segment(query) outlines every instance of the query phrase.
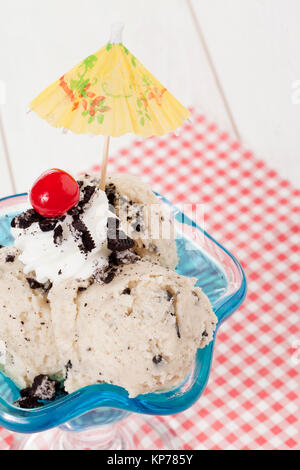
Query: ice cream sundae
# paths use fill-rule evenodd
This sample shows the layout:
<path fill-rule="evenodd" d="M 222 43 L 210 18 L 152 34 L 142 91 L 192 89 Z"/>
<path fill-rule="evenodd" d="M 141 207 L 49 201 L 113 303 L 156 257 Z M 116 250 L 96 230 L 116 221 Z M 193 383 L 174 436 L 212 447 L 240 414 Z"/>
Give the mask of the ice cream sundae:
<path fill-rule="evenodd" d="M 181 384 L 191 370 L 197 349 L 206 346 L 212 339 L 217 319 L 205 294 L 195 284 L 196 279 L 184 277 L 176 273 L 177 256 L 174 223 L 165 212 L 150 188 L 135 177 L 126 174 L 112 175 L 107 178 L 105 192 L 100 189 L 96 175 L 82 175 L 77 181 L 61 170 L 53 169 L 42 175 L 33 186 L 29 199 L 32 206 L 12 219 L 11 232 L 15 240 L 13 246 L 0 248 L 0 340 L 5 343 L 6 359 L 3 370 L 21 389 L 21 397 L 16 404 L 28 408 L 39 406 L 63 393 L 70 393 L 87 385 L 106 383 L 124 387 L 128 392 L 130 397 L 171 388 Z"/>

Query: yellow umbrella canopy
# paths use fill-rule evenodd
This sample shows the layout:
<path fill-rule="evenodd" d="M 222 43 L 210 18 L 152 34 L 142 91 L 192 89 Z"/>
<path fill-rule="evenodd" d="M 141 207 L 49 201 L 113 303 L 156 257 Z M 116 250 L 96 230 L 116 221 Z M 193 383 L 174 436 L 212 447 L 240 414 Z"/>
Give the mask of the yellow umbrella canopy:
<path fill-rule="evenodd" d="M 117 137 L 127 133 L 133 133 L 144 137 L 159 136 L 175 130 L 188 118 L 190 112 L 178 102 L 174 96 L 155 78 L 121 42 L 111 42 L 81 62 L 51 85 L 30 103 L 30 108 L 53 126 L 69 129 L 77 134 L 86 133 Z"/>

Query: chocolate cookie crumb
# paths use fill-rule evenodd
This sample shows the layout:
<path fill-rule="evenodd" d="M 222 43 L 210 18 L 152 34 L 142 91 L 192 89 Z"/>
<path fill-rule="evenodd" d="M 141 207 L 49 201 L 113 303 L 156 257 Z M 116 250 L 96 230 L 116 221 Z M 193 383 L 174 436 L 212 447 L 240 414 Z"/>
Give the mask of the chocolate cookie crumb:
<path fill-rule="evenodd" d="M 48 281 L 44 283 L 42 287 L 45 293 L 48 293 L 51 289 L 53 285 L 51 281 Z"/>
<path fill-rule="evenodd" d="M 140 260 L 140 258 L 135 252 L 128 250 L 123 250 L 125 251 L 114 252 L 110 255 L 115 255 L 111 257 L 112 261 L 112 264 L 120 265 L 124 265 L 133 264 Z"/>
<path fill-rule="evenodd" d="M 204 330 L 203 334 L 202 332 L 202 337 L 208 337 L 208 334 L 206 330 Z"/>
<path fill-rule="evenodd" d="M 79 218 L 75 217 L 73 217 L 72 225 L 75 230 L 76 231 L 80 233 L 85 231 L 88 230 L 86 226 L 83 221 Z"/>
<path fill-rule="evenodd" d="M 37 376 L 36 376 L 33 382 L 31 389 L 31 395 L 38 399 L 43 400 L 51 400 L 53 399 L 55 395 L 56 385 L 56 381 L 49 378 L 49 377 L 50 376 L 41 374 Z"/>
<path fill-rule="evenodd" d="M 68 213 L 69 215 L 77 217 L 83 213 L 83 209 L 77 205 L 75 206 L 68 211 Z"/>
<path fill-rule="evenodd" d="M 21 390 L 20 389 L 20 394 L 22 398 L 27 397 L 29 397 L 31 394 L 31 387 L 26 387 L 28 388 L 25 388 Z"/>
<path fill-rule="evenodd" d="M 33 223 L 38 222 L 41 218 L 41 217 L 34 209 L 30 209 L 13 218 L 11 222 L 11 226 L 14 228 L 18 228 L 23 229 L 29 228 Z"/>
<path fill-rule="evenodd" d="M 27 281 L 31 289 L 34 289 L 43 288 L 43 284 L 39 283 L 39 282 L 32 278 L 26 278 Z"/>
<path fill-rule="evenodd" d="M 13 255 L 7 255 L 6 260 L 5 258 L 5 262 L 10 263 L 14 262 L 15 258 L 15 256 Z"/>
<path fill-rule="evenodd" d="M 110 250 L 114 252 L 117 251 L 124 251 L 130 249 L 134 247 L 134 240 L 133 240 L 129 237 L 121 230 L 116 231 L 116 233 L 112 233 L 112 231 L 108 230 L 107 235 L 107 245 Z"/>
<path fill-rule="evenodd" d="M 105 191 L 107 197 L 110 205 L 114 207 L 116 195 L 116 188 L 114 184 L 112 183 L 111 183 L 106 186 Z"/>
<path fill-rule="evenodd" d="M 117 270 L 113 269 L 109 271 L 103 282 L 106 284 L 110 283 L 114 279 L 116 272 L 116 271 Z"/>
<path fill-rule="evenodd" d="M 159 364 L 162 360 L 162 358 L 163 360 L 162 355 L 159 354 L 159 355 L 154 356 L 152 359 L 153 363 L 155 364 Z"/>
<path fill-rule="evenodd" d="M 92 251 L 95 247 L 96 246 L 94 241 L 88 229 L 82 220 L 77 217 L 73 217 L 72 226 L 75 231 L 75 235 L 77 233 L 81 239 L 82 243 L 79 246 L 80 251 L 84 252 L 82 253 L 87 253 Z"/>
<path fill-rule="evenodd" d="M 12 403 L 15 405 L 21 408 L 26 409 L 30 409 L 37 408 L 43 406 L 43 403 L 40 403 L 37 398 L 36 398 L 32 396 L 26 396 L 28 397 L 20 398 L 14 402 Z"/>
<path fill-rule="evenodd" d="M 103 283 L 107 284 L 111 282 L 114 278 L 118 269 L 110 267 L 107 269 L 108 268 L 101 269 L 97 269 L 93 275 L 94 280 L 98 283 L 102 284 Z"/>
<path fill-rule="evenodd" d="M 141 230 L 141 226 L 138 222 L 137 224 L 133 224 L 132 226 L 135 231 L 140 232 Z"/>
<path fill-rule="evenodd" d="M 91 252 L 95 247 L 96 246 L 94 241 L 89 231 L 88 230 L 82 233 L 82 243 L 83 244 L 79 245 L 80 250 L 86 253 Z"/>
<path fill-rule="evenodd" d="M 125 288 L 122 293 L 122 294 L 126 295 L 130 295 L 131 293 L 131 289 L 129 288 Z"/>
<path fill-rule="evenodd" d="M 66 371 L 65 375 L 65 379 L 69 378 L 68 377 L 68 373 L 70 369 L 72 369 L 73 366 L 71 360 L 69 360 L 65 366 Z"/>
<path fill-rule="evenodd" d="M 63 240 L 63 231 L 62 224 L 61 226 L 60 224 L 55 227 L 53 236 L 54 244 L 59 245 L 61 245 Z"/>
<path fill-rule="evenodd" d="M 48 232 L 54 230 L 58 222 L 58 219 L 56 218 L 41 218 L 39 221 L 39 226 L 42 232 Z"/>
<path fill-rule="evenodd" d="M 47 375 L 39 374 L 41 375 L 36 376 L 31 387 L 24 388 L 20 392 L 21 398 L 14 403 L 23 408 L 33 408 L 44 405 L 37 400 L 49 401 L 67 394 L 62 383 L 57 380 L 51 378 Z"/>
<path fill-rule="evenodd" d="M 83 198 L 79 203 L 78 205 L 82 207 L 83 207 L 88 204 L 91 198 L 96 190 L 96 186 L 92 186 L 88 185 L 83 188 Z"/>

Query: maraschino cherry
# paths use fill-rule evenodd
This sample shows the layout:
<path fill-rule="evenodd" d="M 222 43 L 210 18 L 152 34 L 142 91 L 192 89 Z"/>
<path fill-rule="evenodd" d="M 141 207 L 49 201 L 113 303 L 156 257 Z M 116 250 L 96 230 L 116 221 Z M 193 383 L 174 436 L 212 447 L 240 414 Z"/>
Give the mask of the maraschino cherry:
<path fill-rule="evenodd" d="M 79 187 L 75 179 L 68 173 L 62 170 L 54 168 L 46 171 L 36 180 L 30 192 L 30 201 L 34 209 L 43 217 L 55 217 L 62 216 L 79 202 L 80 192 Z"/>

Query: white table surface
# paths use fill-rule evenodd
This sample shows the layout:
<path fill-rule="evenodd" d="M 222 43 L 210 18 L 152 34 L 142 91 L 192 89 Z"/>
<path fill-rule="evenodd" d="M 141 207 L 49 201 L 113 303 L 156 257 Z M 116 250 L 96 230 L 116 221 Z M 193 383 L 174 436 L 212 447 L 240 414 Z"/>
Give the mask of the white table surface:
<path fill-rule="evenodd" d="M 33 113 L 27 114 L 28 104 L 37 94 L 80 60 L 101 47 L 108 40 L 111 22 L 122 21 L 126 24 L 123 42 L 184 105 L 196 107 L 223 128 L 242 140 L 244 144 L 297 186 L 300 181 L 300 26 L 300 0 L 73 0 L 1 0 L 0 37 L 0 197 L 16 192 L 26 191 L 41 172 L 50 167 L 61 167 L 74 173 L 99 161 L 102 142 L 102 137 L 66 135 L 37 118 Z M 126 144 L 131 137 L 126 136 L 112 141 L 112 151 Z"/>

